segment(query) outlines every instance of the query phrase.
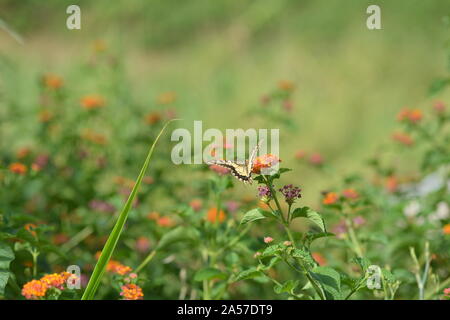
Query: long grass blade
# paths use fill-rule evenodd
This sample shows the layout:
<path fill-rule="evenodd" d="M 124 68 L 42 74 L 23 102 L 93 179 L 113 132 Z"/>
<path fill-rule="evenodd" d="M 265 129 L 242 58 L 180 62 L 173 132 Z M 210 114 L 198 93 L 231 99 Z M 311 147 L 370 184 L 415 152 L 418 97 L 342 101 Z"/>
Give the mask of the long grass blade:
<path fill-rule="evenodd" d="M 96 265 L 95 266 L 94 270 L 82 297 L 82 300 L 92 300 L 97 290 L 108 263 L 112 255 L 122 231 L 134 199 L 136 196 L 142 180 L 149 165 L 155 147 L 160 137 L 168 125 L 173 121 L 178 119 L 172 119 L 166 123 L 159 133 L 152 145 L 147 155 L 146 159 L 136 180 L 133 188 L 118 218 L 116 223 L 107 240 Z"/>

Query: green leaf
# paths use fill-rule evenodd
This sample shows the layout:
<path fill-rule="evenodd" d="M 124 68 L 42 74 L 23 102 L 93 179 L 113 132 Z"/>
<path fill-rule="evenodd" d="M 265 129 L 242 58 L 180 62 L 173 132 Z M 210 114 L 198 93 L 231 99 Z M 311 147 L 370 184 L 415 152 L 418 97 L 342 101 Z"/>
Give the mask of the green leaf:
<path fill-rule="evenodd" d="M 335 270 L 329 267 L 315 267 L 311 272 L 312 277 L 318 281 L 322 287 L 325 293 L 327 299 L 334 300 L 338 300 L 342 299 L 341 288 L 341 283 L 340 274 Z"/>
<path fill-rule="evenodd" d="M 9 277 L 10 273 L 9 268 L 10 263 L 15 257 L 13 251 L 11 247 L 5 243 L 0 243 L 0 295 L 4 295 L 4 290 L 8 282 Z"/>
<path fill-rule="evenodd" d="M 263 273 L 256 268 L 258 267 L 252 267 L 252 268 L 242 271 L 237 275 L 235 280 L 236 282 L 238 281 L 256 278 L 261 276 L 262 274 Z"/>
<path fill-rule="evenodd" d="M 320 214 L 308 207 L 303 207 L 299 208 L 296 208 L 292 213 L 291 220 L 300 217 L 306 218 L 313 222 L 320 228 L 322 232 L 327 232 L 326 229 L 324 221 Z"/>
<path fill-rule="evenodd" d="M 215 279 L 222 279 L 222 280 L 227 278 L 227 274 L 218 269 L 209 267 L 197 271 L 194 277 L 194 281 L 199 281 Z"/>
<path fill-rule="evenodd" d="M 274 289 L 275 293 L 279 294 L 284 293 L 293 293 L 293 291 L 299 284 L 299 280 L 287 280 L 287 281 L 280 285 L 278 285 L 274 286 Z"/>
<path fill-rule="evenodd" d="M 308 248 L 310 246 L 313 241 L 321 238 L 335 236 L 335 234 L 327 232 L 314 232 L 316 233 L 307 232 L 305 238 L 305 244 Z"/>
<path fill-rule="evenodd" d="M 117 244 L 128 216 L 128 214 L 131 209 L 134 200 L 137 194 L 143 178 L 151 161 L 152 155 L 157 142 L 168 125 L 173 121 L 178 119 L 172 119 L 167 122 L 161 130 L 150 148 L 146 158 L 138 176 L 136 180 L 133 188 L 106 242 L 101 252 L 101 254 L 94 268 L 92 275 L 82 296 L 82 300 L 93 300 L 97 290 L 108 263 L 112 255 Z"/>
<path fill-rule="evenodd" d="M 367 258 L 361 257 L 357 257 L 353 259 L 352 258 L 352 263 L 353 262 L 359 265 L 362 271 L 365 273 L 371 264 L 371 263 Z"/>
<path fill-rule="evenodd" d="M 241 221 L 241 224 L 243 224 L 254 221 L 267 218 L 268 217 L 272 216 L 270 212 L 266 211 L 263 210 L 259 208 L 255 208 L 247 212 L 244 216 Z"/>
<path fill-rule="evenodd" d="M 179 226 L 163 235 L 157 245 L 156 250 L 160 250 L 164 249 L 174 243 L 181 241 L 191 241 L 197 238 L 198 237 L 197 233 L 195 229 L 189 227 Z"/>
<path fill-rule="evenodd" d="M 276 244 L 268 247 L 263 251 L 260 257 L 263 258 L 275 255 L 280 252 L 284 250 L 286 248 L 281 244 Z"/>
<path fill-rule="evenodd" d="M 382 274 L 383 278 L 387 281 L 386 282 L 390 283 L 394 283 L 396 280 L 395 276 L 388 270 L 386 269 L 382 269 Z"/>
<path fill-rule="evenodd" d="M 311 267 L 312 267 L 316 266 L 316 262 L 312 258 L 310 253 L 304 250 L 297 248 L 294 251 L 293 249 L 292 255 L 294 258 L 298 258 L 302 260 L 303 263 L 305 263 Z"/>

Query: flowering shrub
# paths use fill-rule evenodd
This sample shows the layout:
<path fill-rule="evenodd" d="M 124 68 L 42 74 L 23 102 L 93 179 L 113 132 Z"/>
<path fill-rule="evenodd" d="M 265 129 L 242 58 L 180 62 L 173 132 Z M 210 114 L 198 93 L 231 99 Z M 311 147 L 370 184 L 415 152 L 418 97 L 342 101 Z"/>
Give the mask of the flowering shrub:
<path fill-rule="evenodd" d="M 252 173 L 254 185 L 244 185 L 230 175 L 230 170 L 218 165 L 175 166 L 170 161 L 172 143 L 164 130 L 177 114 L 186 115 L 186 94 L 170 89 L 154 90 L 145 102 L 130 96 L 133 90 L 122 67 L 123 61 L 102 41 L 95 41 L 90 56 L 78 66 L 86 83 L 77 88 L 70 72 L 60 74 L 45 72 L 34 82 L 25 113 L 30 124 L 31 138 L 3 144 L 0 150 L 0 299 L 115 299 L 119 300 L 166 299 L 450 299 L 450 150 L 449 113 L 446 101 L 427 102 L 423 108 L 404 108 L 391 122 L 398 126 L 385 136 L 387 142 L 359 171 L 350 166 L 344 175 L 333 168 L 333 157 L 318 145 L 307 149 L 291 138 L 298 128 L 294 116 L 296 83 L 283 79 L 252 108 L 245 111 L 249 117 L 283 129 L 282 141 L 291 140 L 293 148 L 282 152 L 283 156 L 267 153 L 254 158 Z M 12 130 L 19 114 L 10 107 L 5 114 L 5 141 L 14 140 L 22 128 Z M 322 192 L 314 193 L 302 175 L 311 171 L 317 174 Z M 21 98 L 13 95 L 8 105 L 21 106 Z M 270 176 L 266 170 L 282 164 L 281 168 Z M 233 141 L 224 141 L 224 149 L 233 149 Z M 214 145 L 209 154 L 216 157 L 219 146 Z M 79 275 L 68 271 L 70 266 L 79 267 Z M 143 158 L 144 164 L 136 179 Z"/>

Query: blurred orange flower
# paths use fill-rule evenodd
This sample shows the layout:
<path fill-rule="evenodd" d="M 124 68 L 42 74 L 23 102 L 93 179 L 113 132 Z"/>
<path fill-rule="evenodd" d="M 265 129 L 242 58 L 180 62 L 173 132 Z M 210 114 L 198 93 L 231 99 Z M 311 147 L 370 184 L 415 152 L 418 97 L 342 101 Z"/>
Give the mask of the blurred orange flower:
<path fill-rule="evenodd" d="M 55 234 L 52 239 L 54 244 L 58 245 L 62 244 L 66 242 L 70 239 L 69 236 L 64 233 L 57 233 L 59 234 Z"/>
<path fill-rule="evenodd" d="M 306 152 L 303 150 L 298 150 L 295 154 L 295 158 L 299 160 L 303 159 L 306 155 Z"/>
<path fill-rule="evenodd" d="M 136 244 L 135 244 L 137 251 L 141 252 L 142 253 L 147 252 L 150 247 L 150 243 L 149 239 L 143 236 L 141 236 L 136 240 Z"/>
<path fill-rule="evenodd" d="M 25 175 L 27 171 L 27 167 L 24 164 L 16 162 L 17 163 L 13 163 L 9 166 L 9 170 L 14 173 L 21 175 Z"/>
<path fill-rule="evenodd" d="M 330 205 L 336 203 L 338 200 L 339 199 L 337 194 L 334 192 L 328 192 L 327 194 L 326 192 L 324 199 L 322 200 L 323 204 L 328 205 Z"/>
<path fill-rule="evenodd" d="M 152 125 L 158 123 L 161 119 L 162 118 L 160 114 L 157 112 L 151 112 L 153 113 L 149 113 L 146 117 L 145 120 L 147 124 Z"/>
<path fill-rule="evenodd" d="M 28 148 L 24 147 L 24 148 L 19 149 L 16 154 L 16 155 L 18 159 L 22 159 L 26 157 L 30 154 L 31 150 Z"/>
<path fill-rule="evenodd" d="M 295 87 L 292 81 L 286 80 L 281 80 L 280 82 L 279 80 L 278 86 L 281 90 L 288 91 L 292 91 Z"/>
<path fill-rule="evenodd" d="M 392 135 L 392 139 L 404 145 L 409 146 L 415 143 L 412 137 L 407 134 L 398 132 Z"/>
<path fill-rule="evenodd" d="M 50 89 L 56 89 L 54 90 L 61 88 L 63 85 L 63 79 L 60 77 L 54 74 L 52 74 L 48 73 L 50 74 L 45 74 L 42 79 L 43 82 L 45 86 L 46 87 Z"/>
<path fill-rule="evenodd" d="M 397 191 L 398 187 L 398 179 L 394 176 L 388 176 L 385 183 L 385 189 L 386 187 L 387 191 L 392 193 L 396 191 Z"/>
<path fill-rule="evenodd" d="M 44 123 L 46 123 L 52 120 L 54 116 L 52 112 L 47 109 L 44 109 L 40 111 L 38 115 L 39 122 Z"/>
<path fill-rule="evenodd" d="M 324 160 L 323 159 L 322 155 L 318 153 L 313 153 L 309 158 L 309 162 L 313 165 L 320 166 L 322 165 Z"/>
<path fill-rule="evenodd" d="M 31 223 L 28 223 L 24 225 L 24 229 L 26 230 L 35 237 L 37 236 L 37 235 L 36 231 L 34 231 L 37 227 L 36 225 Z"/>
<path fill-rule="evenodd" d="M 433 106 L 434 111 L 438 114 L 443 114 L 445 112 L 446 108 L 445 104 L 443 103 L 445 102 L 440 101 L 436 101 Z"/>
<path fill-rule="evenodd" d="M 342 193 L 343 196 L 348 199 L 353 199 L 353 200 L 358 198 L 359 196 L 358 192 L 354 189 L 353 188 L 350 188 L 343 190 Z"/>
<path fill-rule="evenodd" d="M 159 220 L 160 214 L 157 212 L 151 212 L 147 214 L 147 219 L 151 220 L 155 220 L 155 222 L 158 218 Z"/>
<path fill-rule="evenodd" d="M 216 207 L 213 207 L 208 210 L 206 219 L 210 222 L 212 223 L 219 222 L 221 223 L 225 221 L 225 216 L 226 218 L 225 212 L 222 210 L 219 211 L 219 214 Z"/>
<path fill-rule="evenodd" d="M 175 224 L 173 220 L 169 217 L 164 216 L 159 218 L 156 221 L 157 224 L 162 227 L 170 227 L 174 225 Z"/>
<path fill-rule="evenodd" d="M 444 224 L 442 231 L 443 229 L 443 233 L 447 235 L 450 235 L 450 223 L 445 225 Z"/>
<path fill-rule="evenodd" d="M 423 117 L 422 111 L 418 109 L 404 109 L 400 111 L 397 117 L 398 120 L 401 121 L 407 121 L 410 123 L 415 124 L 419 122 Z"/>
<path fill-rule="evenodd" d="M 105 106 L 105 100 L 102 96 L 98 95 L 86 95 L 88 96 L 84 96 L 81 100 L 81 105 L 84 109 L 89 110 L 91 110 L 101 108 Z"/>
<path fill-rule="evenodd" d="M 105 145 L 107 143 L 107 139 L 106 138 L 103 134 L 97 133 L 90 129 L 86 129 L 82 134 L 82 138 L 85 140 L 95 144 L 101 145 Z"/>
<path fill-rule="evenodd" d="M 202 200 L 200 199 L 193 199 L 189 204 L 189 205 L 193 210 L 197 212 L 201 210 L 202 206 Z"/>
<path fill-rule="evenodd" d="M 313 252 L 312 255 L 312 256 L 317 263 L 321 266 L 322 266 L 326 265 L 327 261 L 323 255 L 321 253 L 317 252 Z"/>

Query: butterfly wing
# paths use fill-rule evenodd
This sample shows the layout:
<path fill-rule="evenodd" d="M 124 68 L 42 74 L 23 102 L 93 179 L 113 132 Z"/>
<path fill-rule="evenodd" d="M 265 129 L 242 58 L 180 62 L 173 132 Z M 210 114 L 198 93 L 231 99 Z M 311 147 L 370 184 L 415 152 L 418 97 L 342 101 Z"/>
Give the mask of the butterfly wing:
<path fill-rule="evenodd" d="M 255 157 L 256 159 L 257 152 L 259 148 L 259 146 L 264 139 L 261 139 L 258 143 L 253 149 L 251 153 L 248 161 L 247 162 L 247 171 L 250 176 L 251 174 L 253 169 L 254 163 Z"/>
<path fill-rule="evenodd" d="M 212 164 L 221 166 L 230 170 L 231 174 L 239 180 L 244 182 L 245 183 L 249 182 L 250 184 L 251 182 L 251 173 L 249 174 L 247 170 L 247 165 L 239 164 L 233 162 L 228 160 L 212 160 L 208 162 L 209 165 L 213 165 Z"/>

